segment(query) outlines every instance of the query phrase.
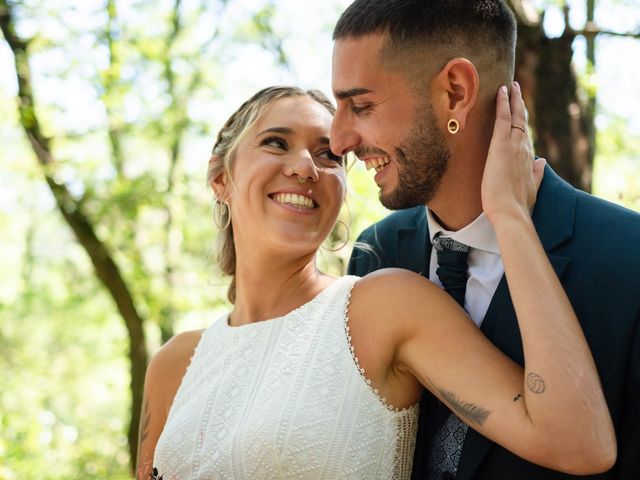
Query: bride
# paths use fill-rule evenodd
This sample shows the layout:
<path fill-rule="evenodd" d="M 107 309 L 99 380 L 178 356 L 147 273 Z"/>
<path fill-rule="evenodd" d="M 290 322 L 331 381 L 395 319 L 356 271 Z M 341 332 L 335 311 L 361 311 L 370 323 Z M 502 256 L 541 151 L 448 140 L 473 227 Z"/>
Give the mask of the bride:
<path fill-rule="evenodd" d="M 448 295 L 418 274 L 396 269 L 382 270 L 364 277 L 333 278 L 316 269 L 316 251 L 332 229 L 346 193 L 343 159 L 330 151 L 329 134 L 334 107 L 321 93 L 289 87 L 271 87 L 258 92 L 233 114 L 219 134 L 209 165 L 208 180 L 216 196 L 215 217 L 220 228 L 219 265 L 233 280 L 228 294 L 234 308 L 204 330 L 178 334 L 155 355 L 147 371 L 136 478 L 193 479 L 227 478 L 366 479 L 410 478 L 419 401 L 423 388 L 427 388 L 474 429 L 531 462 L 572 474 L 589 474 L 609 470 L 616 458 L 615 436 L 594 363 L 574 313 L 542 249 L 528 213 L 543 175 L 543 160 L 534 161 L 528 139 L 518 130 L 511 129 L 511 117 L 524 120 L 524 103 L 515 89 L 510 100 L 505 89 L 497 93 L 497 118 L 483 180 L 482 205 L 496 232 L 522 336 L 525 355 L 524 369 L 507 358 L 486 339 L 466 314 Z"/>

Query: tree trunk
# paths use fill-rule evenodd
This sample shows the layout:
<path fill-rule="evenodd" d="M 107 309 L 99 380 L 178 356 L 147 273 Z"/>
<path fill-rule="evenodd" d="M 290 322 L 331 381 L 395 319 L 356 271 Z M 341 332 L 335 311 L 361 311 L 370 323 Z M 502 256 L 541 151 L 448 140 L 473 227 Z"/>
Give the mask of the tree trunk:
<path fill-rule="evenodd" d="M 42 170 L 46 182 L 55 199 L 57 207 L 78 241 L 91 260 L 97 277 L 110 294 L 126 326 L 130 338 L 129 354 L 131 373 L 132 416 L 128 431 L 128 439 L 132 465 L 135 465 L 140 413 L 142 404 L 144 377 L 148 360 L 142 316 L 137 310 L 131 293 L 123 277 L 106 244 L 97 237 L 93 224 L 81 207 L 81 203 L 73 197 L 66 185 L 56 182 L 53 173 L 56 163 L 50 147 L 50 141 L 42 133 L 36 111 L 31 82 L 31 74 L 28 53 L 28 42 L 17 35 L 11 9 L 6 0 L 0 0 L 0 27 L 14 55 L 15 70 L 18 87 L 18 102 L 20 122 L 24 130 Z"/>
<path fill-rule="evenodd" d="M 586 191 L 591 191 L 591 184 L 594 152 L 593 115 L 588 115 L 585 106 L 580 99 L 575 73 L 572 67 L 572 45 L 576 35 L 566 23 L 565 31 L 560 38 L 549 38 L 545 35 L 540 18 L 534 19 L 525 15 L 527 0 L 512 0 L 512 6 L 517 15 L 519 32 L 516 55 L 516 68 L 515 77 L 521 83 L 525 100 L 530 116 L 530 123 L 534 132 L 534 146 L 537 155 L 544 157 L 561 177 L 576 187 Z"/>

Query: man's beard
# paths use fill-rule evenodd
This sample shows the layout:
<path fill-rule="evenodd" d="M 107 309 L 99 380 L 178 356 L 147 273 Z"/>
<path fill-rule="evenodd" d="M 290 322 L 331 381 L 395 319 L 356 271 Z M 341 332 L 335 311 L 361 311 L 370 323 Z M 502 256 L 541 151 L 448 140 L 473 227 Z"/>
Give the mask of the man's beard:
<path fill-rule="evenodd" d="M 387 208 L 393 210 L 403 209 L 426 204 L 432 199 L 448 166 L 450 152 L 443 134 L 438 128 L 432 105 L 426 101 L 417 108 L 415 124 L 404 143 L 395 148 L 398 173 L 397 184 L 396 188 L 387 194 L 380 193 L 380 201 Z"/>

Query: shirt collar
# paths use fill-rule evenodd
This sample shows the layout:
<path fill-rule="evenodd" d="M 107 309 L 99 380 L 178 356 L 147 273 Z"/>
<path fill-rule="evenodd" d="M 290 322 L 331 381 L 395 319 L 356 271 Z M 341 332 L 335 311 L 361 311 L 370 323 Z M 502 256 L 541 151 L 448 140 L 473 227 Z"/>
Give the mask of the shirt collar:
<path fill-rule="evenodd" d="M 444 236 L 451 238 L 472 248 L 487 251 L 499 255 L 500 253 L 497 240 L 494 229 L 485 214 L 483 213 L 471 223 L 463 228 L 454 232 L 446 230 L 442 227 L 434 217 L 429 208 L 426 208 L 429 233 L 431 242 L 433 242 L 434 237 L 439 233 Z"/>

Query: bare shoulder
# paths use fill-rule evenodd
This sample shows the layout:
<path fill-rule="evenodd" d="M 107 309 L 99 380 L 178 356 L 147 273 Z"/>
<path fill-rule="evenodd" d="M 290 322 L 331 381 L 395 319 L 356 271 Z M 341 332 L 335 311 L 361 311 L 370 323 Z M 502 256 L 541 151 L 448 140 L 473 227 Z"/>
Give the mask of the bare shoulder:
<path fill-rule="evenodd" d="M 376 271 L 364 277 L 357 283 L 353 293 L 350 308 L 356 316 L 365 316 L 372 325 L 377 320 L 381 320 L 386 331 L 395 330 L 399 336 L 397 340 L 401 341 L 414 335 L 418 330 L 423 331 L 433 328 L 439 328 L 444 323 L 450 322 L 453 317 L 468 321 L 468 316 L 442 289 L 424 277 L 414 272 L 402 269 L 390 268 Z"/>
<path fill-rule="evenodd" d="M 361 279 L 357 284 L 357 293 L 372 306 L 388 306 L 394 309 L 404 308 L 415 302 L 422 304 L 426 302 L 439 301 L 443 296 L 439 288 L 423 276 L 408 270 L 396 268 L 386 268 L 371 273 Z"/>
<path fill-rule="evenodd" d="M 450 309 L 452 302 L 442 290 L 427 279 L 416 273 L 403 269 L 389 268 L 376 271 L 360 279 L 354 288 L 350 303 L 350 311 L 353 315 L 367 317 L 369 324 L 379 320 L 385 324 L 387 332 L 390 325 L 413 327 L 416 322 L 423 322 L 437 312 Z"/>
<path fill-rule="evenodd" d="M 413 272 L 401 269 L 383 269 L 365 276 L 356 283 L 351 294 L 347 316 L 350 340 L 361 366 L 367 373 L 367 378 L 384 397 L 395 407 L 403 408 L 414 404 L 420 396 L 422 388 L 415 373 L 407 368 L 402 355 L 403 347 L 421 334 L 426 340 L 420 345 L 426 349 L 432 340 L 439 337 L 431 334 L 440 323 L 439 319 L 449 316 L 452 301 L 447 299 L 446 294 L 428 280 Z"/>
<path fill-rule="evenodd" d="M 170 368 L 173 364 L 188 362 L 193 354 L 204 330 L 194 330 L 180 333 L 171 338 L 168 342 L 163 345 L 154 356 L 151 361 L 149 367 L 155 366 L 158 368 Z"/>
<path fill-rule="evenodd" d="M 148 366 L 145 385 L 148 391 L 153 391 L 167 411 L 180 384 L 202 335 L 203 330 L 195 330 L 181 333 L 171 338 L 154 356 Z"/>

